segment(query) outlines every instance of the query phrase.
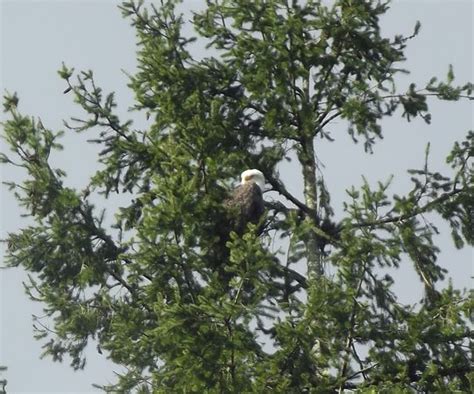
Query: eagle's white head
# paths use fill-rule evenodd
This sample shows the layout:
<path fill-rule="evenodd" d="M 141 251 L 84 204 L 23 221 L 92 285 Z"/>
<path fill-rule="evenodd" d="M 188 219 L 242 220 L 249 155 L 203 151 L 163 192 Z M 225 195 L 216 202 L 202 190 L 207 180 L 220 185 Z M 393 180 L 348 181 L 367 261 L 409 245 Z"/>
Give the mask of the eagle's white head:
<path fill-rule="evenodd" d="M 242 171 L 241 178 L 241 183 L 242 185 L 250 183 L 254 183 L 258 185 L 260 188 L 262 192 L 263 192 L 265 184 L 265 178 L 262 172 L 256 169 L 250 169 L 243 172 Z"/>

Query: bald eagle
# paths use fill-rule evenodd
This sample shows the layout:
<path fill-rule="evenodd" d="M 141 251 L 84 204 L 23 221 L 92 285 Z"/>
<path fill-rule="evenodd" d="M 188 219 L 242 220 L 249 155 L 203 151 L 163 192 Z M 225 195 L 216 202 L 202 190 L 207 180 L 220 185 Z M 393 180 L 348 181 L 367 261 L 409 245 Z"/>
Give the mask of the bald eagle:
<path fill-rule="evenodd" d="M 225 214 L 218 219 L 219 235 L 219 246 L 215 251 L 214 259 L 210 260 L 216 262 L 215 267 L 217 270 L 220 282 L 226 286 L 234 275 L 231 271 L 227 271 L 223 266 L 229 257 L 229 249 L 227 245 L 230 233 L 233 231 L 239 235 L 243 235 L 247 227 L 248 223 L 258 224 L 257 233 L 261 233 L 263 228 L 261 221 L 265 211 L 265 207 L 263 197 L 263 192 L 265 184 L 265 178 L 262 172 L 256 169 L 250 169 L 245 171 L 241 175 L 241 184 L 235 189 L 230 197 L 224 202 Z M 277 258 L 275 256 L 273 266 L 266 266 L 265 272 L 260 272 L 262 281 L 266 281 L 269 278 L 279 278 L 284 280 L 284 283 L 275 283 L 275 290 L 281 290 L 286 297 L 297 290 L 302 287 L 306 287 L 306 279 L 300 274 L 288 268 L 280 265 Z M 251 292 L 254 284 L 245 282 L 243 289 L 247 292 Z M 291 284 L 296 281 L 296 285 Z"/>
<path fill-rule="evenodd" d="M 263 191 L 265 183 L 265 179 L 263 173 L 256 169 L 250 169 L 245 171 L 241 175 L 241 184 L 233 191 L 233 195 L 225 201 L 225 207 L 228 214 L 229 230 L 234 231 L 240 235 L 244 233 L 248 223 L 258 224 L 265 210 L 263 196 Z"/>

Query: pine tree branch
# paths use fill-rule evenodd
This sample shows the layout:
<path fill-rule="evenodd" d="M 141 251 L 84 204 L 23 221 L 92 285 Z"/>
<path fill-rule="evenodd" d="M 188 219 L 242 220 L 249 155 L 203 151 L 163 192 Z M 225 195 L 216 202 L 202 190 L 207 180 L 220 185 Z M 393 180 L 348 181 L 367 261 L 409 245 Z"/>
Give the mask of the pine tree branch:
<path fill-rule="evenodd" d="M 351 226 L 351 227 L 362 228 L 367 227 L 378 226 L 391 223 L 400 222 L 411 218 L 428 211 L 434 206 L 441 203 L 458 194 L 465 191 L 464 189 L 454 189 L 450 192 L 446 193 L 435 199 L 418 208 L 415 208 L 412 212 L 399 215 L 394 217 L 390 217 L 383 219 L 367 222 L 359 223 Z"/>
<path fill-rule="evenodd" d="M 314 133 L 314 135 L 316 135 L 328 124 L 333 120 L 338 117 L 342 114 L 342 111 L 338 111 L 332 115 L 328 118 L 323 121 L 317 128 Z"/>
<path fill-rule="evenodd" d="M 442 100 L 443 98 L 443 94 L 439 93 L 422 93 L 422 92 L 427 89 L 421 89 L 417 91 L 416 92 L 416 93 L 422 96 L 429 97 L 441 97 Z M 410 96 L 407 94 L 393 94 L 395 95 L 391 95 L 381 96 L 380 99 L 400 98 L 398 99 L 404 98 Z M 474 100 L 474 96 L 469 95 L 465 95 L 459 94 L 458 97 L 460 98 L 464 98 L 470 100 Z M 366 101 L 366 102 L 370 102 L 375 100 L 375 98 L 371 98 Z"/>
<path fill-rule="evenodd" d="M 272 185 L 273 189 L 290 201 L 304 212 L 312 217 L 316 217 L 317 211 L 310 208 L 287 191 L 285 187 L 282 182 L 273 177 L 270 173 L 265 173 L 264 175 L 267 181 Z"/>
<path fill-rule="evenodd" d="M 331 110 L 331 108 L 327 108 L 329 109 L 319 117 L 317 122 L 318 126 L 313 134 L 316 135 L 328 124 L 333 120 L 338 117 L 342 115 L 343 111 L 339 110 L 332 115 L 326 119 L 326 115 L 327 116 Z M 405 98 L 409 96 L 408 94 L 393 94 L 377 97 L 373 97 L 368 99 L 364 101 L 364 104 L 367 104 L 376 100 L 377 99 L 381 100 L 392 99 L 399 98 L 397 99 Z M 443 95 L 439 93 L 421 93 L 426 89 L 422 89 L 415 92 L 421 96 L 430 97 L 441 97 L 442 100 Z M 457 97 L 474 101 L 474 96 L 461 94 Z"/>
<path fill-rule="evenodd" d="M 468 374 L 472 372 L 472 369 L 470 365 L 465 366 L 456 366 L 444 368 L 440 366 L 438 367 L 436 372 L 439 377 L 457 377 L 466 379 Z M 392 383 L 403 383 L 407 384 L 406 379 L 409 379 L 410 383 L 416 383 L 421 380 L 422 376 L 421 374 L 417 374 L 416 371 L 409 371 L 409 374 L 407 378 L 403 376 L 398 375 L 394 375 L 390 378 Z M 374 379 L 366 381 L 361 383 L 360 386 L 367 387 L 376 386 L 379 384 L 384 382 L 384 376 L 379 376 Z M 413 364 L 413 360 L 407 360 L 405 363 L 409 366 Z M 356 385 L 352 388 L 356 388 L 360 385 Z"/>
<path fill-rule="evenodd" d="M 116 259 L 120 253 L 119 248 L 115 244 L 113 240 L 101 229 L 96 226 L 93 218 L 91 213 L 86 211 L 81 207 L 79 207 L 78 210 L 82 217 L 91 234 L 104 242 L 112 253 L 111 258 Z M 115 280 L 128 290 L 132 297 L 137 298 L 134 289 L 119 275 L 107 266 L 106 265 L 106 270 L 108 274 L 112 276 Z"/>
<path fill-rule="evenodd" d="M 285 272 L 285 278 L 288 279 L 295 280 L 302 288 L 307 289 L 308 285 L 305 277 L 287 266 L 283 266 L 285 267 L 282 267 L 284 272 Z"/>
<path fill-rule="evenodd" d="M 353 345 L 355 326 L 357 316 L 357 312 L 359 308 L 359 303 L 357 299 L 360 295 L 362 289 L 362 285 L 364 281 L 364 277 L 367 270 L 367 265 L 365 262 L 364 264 L 357 288 L 356 294 L 354 295 L 352 308 L 351 313 L 349 320 L 349 331 L 346 338 L 346 342 L 344 350 L 343 362 L 340 368 L 339 373 L 339 379 L 343 379 L 341 382 L 338 392 L 342 394 L 344 390 L 344 384 L 348 379 L 344 379 L 347 372 L 350 360 L 350 351 Z"/>
<path fill-rule="evenodd" d="M 349 381 L 362 374 L 365 378 L 367 372 L 376 367 L 380 363 L 375 363 L 373 364 L 368 366 L 360 369 L 360 370 L 347 377 L 346 381 Z"/>

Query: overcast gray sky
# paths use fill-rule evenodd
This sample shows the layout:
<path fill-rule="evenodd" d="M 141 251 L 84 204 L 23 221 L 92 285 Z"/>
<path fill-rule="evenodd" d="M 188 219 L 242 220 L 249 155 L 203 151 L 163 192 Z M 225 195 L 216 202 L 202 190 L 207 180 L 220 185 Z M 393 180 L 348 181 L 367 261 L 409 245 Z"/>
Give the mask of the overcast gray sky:
<path fill-rule="evenodd" d="M 121 70 L 133 72 L 136 64 L 134 31 L 116 8 L 118 1 L 37 1 L 1 0 L 1 89 L 19 93 L 21 112 L 41 117 L 45 126 L 56 130 L 62 128 L 62 120 L 81 113 L 68 95 L 62 95 L 65 85 L 56 73 L 63 61 L 77 70 L 94 69 L 97 83 L 107 91 L 116 91 L 122 118 L 127 118 L 126 109 L 132 104 L 133 96 L 126 86 L 127 78 Z M 319 152 L 319 158 L 326 166 L 325 173 L 335 206 L 339 208 L 345 197 L 344 190 L 352 185 L 361 186 L 363 173 L 371 181 L 386 180 L 391 173 L 397 176 L 392 193 L 402 193 L 410 187 L 405 169 L 422 167 L 425 144 L 431 140 L 433 170 L 446 171 L 445 157 L 456 140 L 462 139 L 473 126 L 472 104 L 468 102 L 448 103 L 432 102 L 433 123 L 430 127 L 417 120 L 409 124 L 397 116 L 383 122 L 385 139 L 376 147 L 373 155 L 364 154 L 362 146 L 353 146 L 344 131 L 344 124 L 335 124 L 331 129 L 337 142 L 325 145 Z M 0 365 L 7 365 L 8 393 L 43 392 L 93 392 L 92 383 L 103 384 L 114 380 L 114 371 L 120 370 L 91 347 L 85 371 L 75 372 L 65 363 L 54 363 L 49 359 L 40 360 L 41 344 L 33 339 L 31 314 L 41 315 L 41 306 L 29 301 L 23 291 L 22 282 L 26 276 L 20 269 L 0 270 Z M 406 66 L 413 74 L 399 78 L 399 91 L 405 91 L 411 80 L 421 85 L 435 75 L 445 77 L 449 63 L 453 64 L 457 82 L 473 81 L 473 2 L 469 0 L 399 0 L 393 2 L 392 8 L 382 21 L 383 33 L 388 36 L 411 33 L 416 20 L 421 20 L 422 28 L 419 37 L 409 43 Z M 54 165 L 68 171 L 68 185 L 79 187 L 84 186 L 95 167 L 96 149 L 84 143 L 87 136 L 68 134 L 64 139 L 65 151 L 54 156 Z M 445 233 L 438 239 L 443 251 L 440 261 L 448 268 L 456 287 L 469 287 L 472 273 L 472 250 L 457 251 L 450 244 L 449 234 Z M 12 196 L 3 187 L 0 191 L 0 220 L 2 239 L 7 232 L 19 230 L 28 220 L 20 218 L 21 212 Z M 421 287 L 409 266 L 403 266 L 395 275 L 398 281 L 396 287 L 402 301 L 420 298 Z M 288 165 L 281 169 L 282 178 L 289 181 L 289 189 L 297 195 L 301 193 L 301 183 L 291 174 L 295 167 Z M 0 167 L 2 181 L 22 176 L 9 168 Z M 202 7 L 202 0 L 184 0 L 184 9 Z"/>

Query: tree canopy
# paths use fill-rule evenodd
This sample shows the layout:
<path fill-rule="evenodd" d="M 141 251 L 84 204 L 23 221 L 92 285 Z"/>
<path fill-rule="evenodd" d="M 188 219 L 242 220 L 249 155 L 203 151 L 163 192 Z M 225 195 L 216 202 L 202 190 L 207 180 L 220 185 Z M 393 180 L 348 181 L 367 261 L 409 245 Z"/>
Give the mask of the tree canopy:
<path fill-rule="evenodd" d="M 136 97 L 132 110 L 145 115 L 150 125 L 142 130 L 117 115 L 114 93 L 103 92 L 90 70 L 77 72 L 64 64 L 59 71 L 67 98 L 72 96 L 85 115 L 64 122 L 68 132 L 87 133 L 90 142 L 101 146 L 98 168 L 84 191 L 65 186 L 66 172 L 50 165 L 49 157 L 60 148 L 63 131 L 50 130 L 40 120 L 21 113 L 17 94 L 5 94 L 3 105 L 8 117 L 2 124 L 2 135 L 12 152 L 0 156 L 2 163 L 24 168 L 25 179 L 5 182 L 33 223 L 7 236 L 6 266 L 21 266 L 30 273 L 27 294 L 44 305 L 45 319 L 37 328 L 37 338 L 43 341 L 45 354 L 60 362 L 68 354 L 74 369 L 85 367 L 83 352 L 89 341 L 126 370 L 108 390 L 123 392 L 339 392 L 356 388 L 362 392 L 468 390 L 472 381 L 470 340 L 473 303 L 467 291 L 437 284 L 449 273 L 436 261 L 440 250 L 433 240 L 438 231 L 428 218 L 434 214 L 448 223 L 455 247 L 473 246 L 474 177 L 469 162 L 474 150 L 474 132 L 455 144 L 446 160 L 452 171 L 442 174 L 428 168 L 429 145 L 424 167 L 408 171 L 414 187 L 406 194 L 389 196 L 391 180 L 358 188 L 340 185 L 348 193 L 343 207 L 334 207 L 316 158 L 319 148 L 334 141 L 329 129 L 333 122 L 343 119 L 354 142 L 361 141 L 369 154 L 383 135 L 381 120 L 391 116 L 431 121 L 428 98 L 455 101 L 472 98 L 472 83 L 456 86 L 452 67 L 443 81 L 433 77 L 422 87 L 411 84 L 406 92 L 398 92 L 395 79 L 403 70 L 405 45 L 420 31 L 417 23 L 411 36 L 383 37 L 378 20 L 390 7 L 386 1 L 337 0 L 329 4 L 315 0 L 208 0 L 206 9 L 193 14 L 194 37 L 183 35 L 184 18 L 176 9 L 177 1 L 165 0 L 147 6 L 141 1 L 124 2 L 119 8 L 136 30 L 138 42 L 138 68 L 128 82 Z M 238 174 L 249 167 L 261 169 L 275 198 L 267 198 L 263 225 L 249 223 L 244 233 L 230 232 L 223 242 L 217 227 L 228 213 L 224 203 Z M 426 292 L 419 304 L 400 304 L 386 268 L 398 268 L 401 263 L 411 262 Z M 303 199 L 291 193 L 278 171 L 281 162 L 294 161 L 295 175 L 303 179 Z M 129 196 L 129 203 L 112 213 L 106 204 L 116 193 Z M 196 39 L 206 43 L 208 52 L 197 58 L 190 53 Z"/>

